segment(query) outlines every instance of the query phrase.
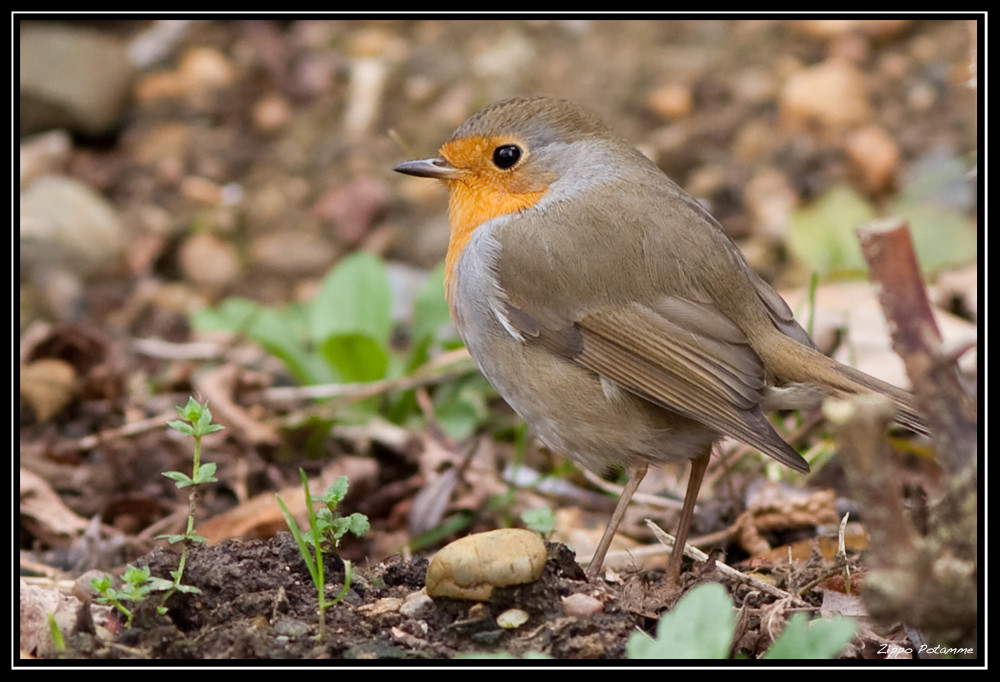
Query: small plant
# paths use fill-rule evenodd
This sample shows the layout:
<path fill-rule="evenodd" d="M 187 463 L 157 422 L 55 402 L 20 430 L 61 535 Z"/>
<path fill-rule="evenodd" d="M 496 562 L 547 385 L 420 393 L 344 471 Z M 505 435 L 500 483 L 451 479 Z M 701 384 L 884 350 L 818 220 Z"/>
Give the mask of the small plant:
<path fill-rule="evenodd" d="M 189 497 L 189 511 L 185 534 L 169 534 L 157 536 L 173 544 L 183 543 L 182 553 L 177 570 L 171 572 L 173 582 L 161 601 L 161 612 L 166 601 L 173 592 L 200 593 L 200 589 L 181 584 L 189 549 L 196 543 L 205 543 L 205 538 L 194 533 L 194 516 L 196 511 L 197 493 L 199 486 L 217 481 L 214 475 L 216 468 L 216 463 L 201 463 L 201 439 L 207 435 L 223 429 L 222 425 L 212 423 L 212 416 L 207 404 L 201 405 L 190 396 L 185 407 L 175 406 L 182 419 L 168 422 L 169 427 L 194 439 L 192 476 L 176 471 L 163 472 L 164 476 L 174 481 L 177 488 L 190 488 Z"/>
<path fill-rule="evenodd" d="M 95 601 L 112 606 L 124 616 L 126 628 L 131 627 L 134 612 L 125 603 L 138 603 L 144 600 L 151 592 L 168 590 L 173 586 L 173 582 L 164 579 L 151 576 L 149 567 L 138 568 L 129 564 L 122 576 L 122 585 L 119 589 L 113 586 L 113 579 L 106 574 L 91 581 L 92 588 L 100 595 Z"/>
<path fill-rule="evenodd" d="M 461 343 L 450 329 L 450 315 L 443 289 L 444 267 L 437 268 L 416 292 L 412 305 L 412 322 L 401 335 L 396 328 L 390 272 L 385 262 L 371 254 L 360 252 L 344 257 L 323 279 L 312 299 L 280 307 L 265 306 L 246 298 L 230 297 L 214 307 L 201 309 L 192 316 L 192 325 L 199 329 L 222 330 L 244 336 L 283 362 L 289 374 L 302 385 L 363 383 L 401 379 L 426 364 L 438 351 L 460 348 Z M 435 419 L 450 436 L 459 441 L 474 432 L 490 415 L 486 401 L 493 391 L 478 373 L 467 372 L 464 376 L 438 386 L 433 395 Z M 377 399 L 356 399 L 338 413 L 368 418 L 375 411 L 400 425 L 422 416 L 413 388 L 392 396 L 384 395 Z M 401 347 L 400 340 L 405 337 L 407 343 Z"/>
<path fill-rule="evenodd" d="M 309 572 L 311 578 L 317 589 L 319 628 L 317 639 L 322 639 L 325 632 L 325 614 L 327 607 L 334 606 L 341 601 L 351 587 L 352 567 L 350 561 L 344 560 L 345 576 L 342 588 L 333 600 L 327 601 L 325 593 L 325 581 L 323 553 L 337 548 L 342 537 L 349 531 L 359 538 L 371 528 L 367 517 L 359 513 L 353 513 L 346 517 L 337 516 L 336 508 L 346 496 L 348 489 L 348 480 L 346 476 L 340 476 L 322 497 L 311 497 L 306 472 L 299 468 L 309 517 L 309 530 L 303 533 L 280 496 L 276 496 L 286 522 Z M 317 501 L 323 505 L 317 512 L 313 506 Z"/>
<path fill-rule="evenodd" d="M 542 507 L 537 509 L 527 510 L 520 515 L 527 528 L 536 532 L 546 540 L 551 535 L 555 528 L 555 518 L 550 507 Z"/>
<path fill-rule="evenodd" d="M 61 629 L 53 613 L 49 613 L 47 617 L 51 636 L 56 652 L 61 655 L 66 651 L 65 639 Z"/>
<path fill-rule="evenodd" d="M 201 593 L 197 587 L 182 584 L 182 579 L 190 547 L 197 543 L 205 542 L 205 538 L 194 533 L 194 517 L 196 510 L 197 490 L 199 486 L 216 481 L 214 474 L 217 466 L 213 463 L 201 463 L 201 440 L 205 435 L 221 430 L 223 426 L 212 423 L 212 415 L 207 407 L 190 398 L 186 406 L 175 406 L 182 419 L 168 422 L 169 427 L 194 439 L 193 467 L 191 476 L 175 471 L 163 472 L 164 476 L 173 480 L 177 488 L 191 488 L 189 495 L 189 511 L 186 529 L 183 534 L 171 534 L 156 536 L 172 543 L 184 543 L 177 570 L 171 572 L 172 581 L 151 576 L 148 566 L 141 569 L 129 565 L 122 577 L 123 587 L 115 588 L 111 577 L 106 575 L 93 579 L 90 584 L 101 596 L 96 600 L 100 603 L 110 604 L 126 617 L 126 628 L 132 625 L 133 612 L 124 602 L 140 602 L 152 593 L 160 591 L 164 592 L 158 611 L 165 614 L 167 599 L 176 592 Z"/>

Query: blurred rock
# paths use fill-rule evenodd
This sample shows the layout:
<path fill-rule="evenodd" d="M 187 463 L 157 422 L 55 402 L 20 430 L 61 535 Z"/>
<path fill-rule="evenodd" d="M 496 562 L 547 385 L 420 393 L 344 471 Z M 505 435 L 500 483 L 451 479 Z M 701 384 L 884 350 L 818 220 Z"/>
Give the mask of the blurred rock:
<path fill-rule="evenodd" d="M 64 130 L 55 130 L 22 140 L 19 146 L 19 184 L 22 189 L 32 180 L 40 175 L 60 172 L 64 170 L 69 160 L 72 149 L 72 142 L 69 135 Z"/>
<path fill-rule="evenodd" d="M 24 135 L 54 128 L 63 128 L 93 136 L 104 135 L 111 131 L 121 116 L 128 102 L 134 71 L 128 60 L 125 46 L 116 36 L 73 25 L 28 22 L 21 25 L 19 34 L 20 92 L 20 134 Z"/>
<path fill-rule="evenodd" d="M 241 276 L 242 270 L 235 249 L 231 243 L 210 232 L 198 232 L 186 238 L 179 248 L 178 255 L 178 264 L 186 279 L 200 285 L 221 288 L 232 284 Z"/>
<path fill-rule="evenodd" d="M 815 38 L 824 39 L 838 38 L 851 33 L 856 33 L 875 38 L 884 39 L 899 34 L 911 21 L 906 19 L 870 19 L 866 20 L 854 19 L 809 19 L 792 21 L 791 25 L 800 32 Z"/>
<path fill-rule="evenodd" d="M 128 53 L 132 62 L 138 68 L 148 68 L 160 61 L 166 59 L 179 43 L 195 22 L 187 19 L 164 19 L 151 22 L 148 28 L 142 31 L 132 38 L 128 47 Z"/>
<path fill-rule="evenodd" d="M 204 109 L 209 105 L 214 95 L 229 88 L 236 82 L 237 74 L 236 69 L 227 57 L 217 49 L 209 47 L 194 47 L 184 53 L 177 68 L 171 71 L 159 71 L 146 76 L 136 85 L 136 96 L 139 103 L 148 104 L 160 99 L 176 99 L 183 100 L 196 109 Z"/>
<path fill-rule="evenodd" d="M 792 212 L 798 202 L 799 198 L 786 175 L 780 171 L 773 169 L 765 169 L 758 173 L 748 182 L 744 192 L 747 209 L 750 215 L 753 233 L 782 239 L 787 236 L 791 226 Z"/>
<path fill-rule="evenodd" d="M 901 154 L 895 140 L 881 127 L 872 124 L 851 132 L 846 139 L 845 150 L 852 171 L 856 176 L 862 190 L 871 195 L 881 195 L 894 189 L 900 168 Z"/>
<path fill-rule="evenodd" d="M 843 59 L 829 59 L 819 64 L 799 70 L 788 78 L 781 91 L 779 104 L 782 122 L 786 129 L 793 131 L 808 129 L 812 126 L 818 126 L 822 129 L 839 129 L 867 122 L 872 113 L 864 74 L 852 64 Z"/>
<path fill-rule="evenodd" d="M 168 184 L 172 184 L 181 182 L 190 156 L 194 153 L 193 142 L 195 131 L 191 124 L 182 122 L 166 121 L 153 126 L 143 134 L 130 137 L 125 141 L 137 163 L 154 168 L 158 178 Z"/>
<path fill-rule="evenodd" d="M 670 119 L 683 117 L 690 114 L 694 106 L 693 96 L 690 88 L 685 85 L 677 83 L 672 83 L 655 88 L 648 96 L 647 103 L 654 113 L 663 118 Z"/>
<path fill-rule="evenodd" d="M 344 244 L 355 246 L 362 241 L 375 221 L 384 211 L 390 196 L 389 190 L 385 183 L 373 177 L 362 176 L 340 186 L 332 188 L 321 197 L 313 208 L 313 214 L 322 220 L 333 222 L 336 237 Z"/>
<path fill-rule="evenodd" d="M 32 410 L 37 420 L 41 422 L 47 421 L 57 414 L 72 401 L 77 391 L 76 383 L 77 377 L 75 369 L 70 363 L 58 358 L 45 358 L 20 367 L 19 376 L 19 395 Z"/>
<path fill-rule="evenodd" d="M 83 277 L 98 275 L 119 264 L 125 245 L 124 227 L 113 205 L 88 186 L 72 178 L 54 175 L 44 175 L 31 182 L 21 193 L 19 242 L 21 249 L 21 263 L 29 268 L 37 266 L 51 266 L 63 268 Z"/>
<path fill-rule="evenodd" d="M 317 234 L 304 230 L 278 231 L 254 238 L 250 246 L 251 255 L 256 264 L 271 272 L 297 276 L 322 272 L 333 264 L 338 256 L 338 251 L 330 241 Z"/>
<path fill-rule="evenodd" d="M 292 107 L 288 100 L 277 93 L 268 93 L 255 102 L 252 112 L 252 118 L 255 130 L 267 134 L 276 132 L 287 126 L 293 119 Z"/>

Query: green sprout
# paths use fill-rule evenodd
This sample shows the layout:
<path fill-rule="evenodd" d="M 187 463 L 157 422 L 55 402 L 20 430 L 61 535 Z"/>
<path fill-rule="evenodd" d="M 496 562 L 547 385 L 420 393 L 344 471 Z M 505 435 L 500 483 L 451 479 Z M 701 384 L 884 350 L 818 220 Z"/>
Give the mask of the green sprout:
<path fill-rule="evenodd" d="M 339 517 L 336 512 L 337 506 L 346 496 L 348 489 L 348 480 L 346 476 L 340 476 L 322 497 L 311 497 L 306 472 L 299 468 L 309 517 L 309 530 L 303 533 L 282 499 L 276 495 L 277 500 L 313 582 L 317 589 L 319 626 L 317 639 L 322 639 L 325 633 L 325 615 L 326 609 L 339 603 L 350 588 L 352 576 L 351 562 L 344 559 L 345 575 L 343 586 L 335 597 L 328 601 L 325 595 L 325 579 L 323 559 L 324 549 L 335 550 L 346 533 L 351 532 L 357 537 L 363 536 L 370 528 L 368 517 L 359 513 L 353 513 L 346 517 Z M 317 502 L 323 505 L 317 512 L 313 505 Z"/>
<path fill-rule="evenodd" d="M 122 583 L 121 587 L 114 587 L 112 578 L 106 574 L 91 580 L 92 588 L 102 596 L 95 599 L 97 603 L 110 605 L 121 613 L 126 619 L 125 624 L 126 628 L 131 627 L 134 611 L 126 605 L 127 602 L 138 603 L 142 601 L 151 593 L 157 591 L 169 590 L 173 585 L 171 581 L 151 576 L 149 566 L 140 568 L 128 564 L 124 573 L 121 577 Z"/>
<path fill-rule="evenodd" d="M 546 539 L 555 531 L 555 518 L 550 507 L 543 507 L 524 511 L 521 515 L 521 519 L 525 524 L 527 528 L 536 532 Z"/>
<path fill-rule="evenodd" d="M 196 509 L 197 490 L 199 486 L 217 481 L 214 475 L 216 468 L 214 463 L 201 464 L 201 440 L 205 435 L 221 430 L 223 426 L 212 423 L 212 417 L 206 402 L 204 406 L 190 397 L 186 406 L 175 406 L 182 419 L 168 422 L 169 427 L 194 439 L 193 467 L 191 476 L 175 471 L 163 472 L 164 476 L 173 480 L 177 488 L 191 487 L 189 495 L 189 511 L 186 530 L 183 534 L 171 534 L 155 536 L 171 543 L 184 543 L 177 570 L 170 572 L 172 581 L 150 576 L 150 569 L 128 566 L 122 578 L 123 585 L 120 589 L 113 587 L 112 578 L 107 575 L 92 579 L 91 586 L 101 595 L 97 602 L 111 605 L 126 617 L 126 627 L 131 627 L 133 612 L 124 602 L 140 602 L 153 592 L 164 591 L 158 611 L 166 613 L 165 603 L 174 592 L 201 593 L 197 587 L 181 584 L 190 546 L 204 542 L 205 538 L 194 533 L 194 516 Z"/>

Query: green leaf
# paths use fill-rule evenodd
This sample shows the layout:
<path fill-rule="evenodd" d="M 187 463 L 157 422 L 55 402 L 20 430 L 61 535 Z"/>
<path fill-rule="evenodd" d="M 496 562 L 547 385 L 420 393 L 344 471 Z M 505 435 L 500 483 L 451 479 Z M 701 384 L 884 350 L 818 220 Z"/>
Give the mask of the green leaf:
<path fill-rule="evenodd" d="M 168 426 L 186 436 L 194 436 L 195 432 L 192 426 L 184 421 L 177 420 L 168 421 Z"/>
<path fill-rule="evenodd" d="M 363 514 L 356 512 L 347 517 L 348 523 L 348 530 L 357 537 L 361 537 L 370 530 L 370 523 L 368 517 Z"/>
<path fill-rule="evenodd" d="M 924 202 L 912 203 L 912 199 L 904 199 L 892 205 L 892 213 L 907 220 L 916 253 L 922 271 L 931 273 L 944 269 L 976 262 L 978 249 L 978 237 L 976 223 L 972 218 L 951 207 Z"/>
<path fill-rule="evenodd" d="M 356 335 L 369 338 L 379 342 L 386 342 L 392 329 L 390 286 L 384 263 L 374 255 L 362 252 L 358 252 L 342 259 L 338 264 L 325 278 L 317 295 L 311 303 L 309 317 L 311 338 L 319 345 L 331 337 Z"/>
<path fill-rule="evenodd" d="M 344 500 L 349 489 L 349 481 L 347 475 L 341 475 L 331 485 L 323 496 L 317 500 L 322 502 L 329 507 L 332 507 L 331 511 L 334 511 L 337 505 Z"/>
<path fill-rule="evenodd" d="M 522 521 L 526 524 L 527 528 L 536 532 L 543 536 L 547 536 L 553 532 L 555 528 L 555 518 L 551 509 L 548 506 L 539 508 L 526 510 L 521 515 Z"/>
<path fill-rule="evenodd" d="M 299 382 L 307 384 L 323 383 L 333 381 L 335 377 L 318 356 L 312 352 L 307 343 L 309 326 L 307 305 L 290 305 L 282 309 L 268 308 L 248 299 L 232 297 L 222 301 L 216 308 L 206 308 L 192 315 L 192 325 L 197 329 L 218 329 L 245 336 L 249 338 L 282 361 Z"/>
<path fill-rule="evenodd" d="M 309 573 L 314 584 L 318 582 L 317 566 L 299 526 L 280 496 L 276 495 L 276 499 L 278 503 L 285 521 L 294 539 Z"/>
<path fill-rule="evenodd" d="M 377 381 L 386 377 L 389 363 L 389 356 L 387 346 L 375 338 L 358 334 L 342 334 L 327 337 L 320 346 L 320 355 L 336 372 L 339 380 L 345 383 Z"/>
<path fill-rule="evenodd" d="M 258 303 L 252 300 L 240 297 L 229 297 L 214 307 L 206 307 L 191 314 L 191 323 L 194 328 L 200 330 L 219 330 L 241 335 L 246 335 L 255 317 L 262 309 Z"/>
<path fill-rule="evenodd" d="M 306 342 L 309 323 L 306 306 L 291 306 L 285 311 L 262 308 L 248 331 L 249 336 L 274 356 L 282 360 L 288 369 L 300 383 L 307 384 L 328 383 L 337 379 L 332 371 Z"/>
<path fill-rule="evenodd" d="M 61 629 L 56 621 L 54 613 L 49 613 L 47 617 L 50 633 L 53 643 L 57 651 L 62 652 L 66 650 L 65 641 Z"/>
<path fill-rule="evenodd" d="M 176 583 L 174 587 L 177 591 L 188 594 L 201 594 L 202 592 L 198 587 L 184 584 Z"/>
<path fill-rule="evenodd" d="M 150 577 L 143 586 L 145 588 L 145 592 L 162 591 L 166 591 L 175 587 L 175 583 L 169 580 L 157 577 Z"/>
<path fill-rule="evenodd" d="M 762 658 L 771 660 L 788 659 L 834 659 L 854 635 L 857 626 L 851 619 L 843 617 L 820 618 L 810 621 L 804 613 L 796 613 L 787 622 L 780 636 L 772 644 Z"/>
<path fill-rule="evenodd" d="M 200 465 L 195 484 L 203 484 L 217 481 L 214 475 L 216 470 L 217 464 L 213 462 L 207 462 Z"/>
<path fill-rule="evenodd" d="M 186 420 L 193 423 L 197 421 L 198 416 L 202 413 L 203 409 L 202 406 L 192 397 L 190 395 L 188 401 L 185 406 L 175 406 L 175 408 L 180 415 Z"/>
<path fill-rule="evenodd" d="M 836 185 L 809 205 L 793 212 L 791 229 L 789 235 L 789 247 L 798 260 L 802 262 L 809 271 L 817 272 L 823 277 L 836 273 L 864 273 L 866 266 L 855 233 L 860 225 L 877 216 L 872 205 L 847 185 Z"/>
<path fill-rule="evenodd" d="M 177 488 L 183 488 L 195 485 L 195 482 L 188 476 L 182 472 L 172 471 L 162 472 L 162 475 L 174 481 Z"/>
<path fill-rule="evenodd" d="M 207 404 L 191 416 L 196 418 L 190 420 L 196 425 L 196 429 L 199 434 L 204 434 L 206 429 L 211 426 L 212 416 Z"/>
<path fill-rule="evenodd" d="M 477 371 L 463 379 L 438 386 L 434 398 L 434 414 L 438 422 L 448 435 L 457 441 L 463 441 L 488 420 L 491 414 L 488 404 L 489 397 L 496 392 Z"/>
<path fill-rule="evenodd" d="M 112 581 L 111 577 L 105 573 L 103 576 L 96 577 L 91 580 L 91 587 L 99 593 L 104 593 L 111 587 Z"/>
<path fill-rule="evenodd" d="M 727 659 L 735 626 L 735 616 L 731 598 L 721 585 L 714 583 L 705 583 L 694 588 L 679 601 L 671 612 L 664 615 L 658 623 L 656 640 L 641 632 L 633 634 L 626 646 L 629 659 Z"/>

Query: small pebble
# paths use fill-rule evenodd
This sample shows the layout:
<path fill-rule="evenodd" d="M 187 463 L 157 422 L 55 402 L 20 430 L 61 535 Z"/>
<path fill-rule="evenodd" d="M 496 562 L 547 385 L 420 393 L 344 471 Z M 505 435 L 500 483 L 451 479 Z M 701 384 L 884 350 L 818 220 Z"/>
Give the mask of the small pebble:
<path fill-rule="evenodd" d="M 819 64 L 799 70 L 786 81 L 780 95 L 780 106 L 783 124 L 789 129 L 794 130 L 806 127 L 813 123 L 823 126 L 836 127 L 848 126 L 865 122 L 870 118 L 871 109 L 865 76 L 859 69 L 845 59 L 832 58 Z"/>
<path fill-rule="evenodd" d="M 501 613 L 496 620 L 497 624 L 502 628 L 507 629 L 516 629 L 528 621 L 530 616 L 526 611 L 516 608 L 512 608 Z"/>
<path fill-rule="evenodd" d="M 400 614 L 408 618 L 418 618 L 427 613 L 434 601 L 425 593 L 418 591 L 407 596 L 399 609 Z"/>
<path fill-rule="evenodd" d="M 589 595 L 581 593 L 575 593 L 562 598 L 562 607 L 563 611 L 566 616 L 572 616 L 589 617 L 601 612 L 603 609 L 603 603 L 599 600 Z"/>

